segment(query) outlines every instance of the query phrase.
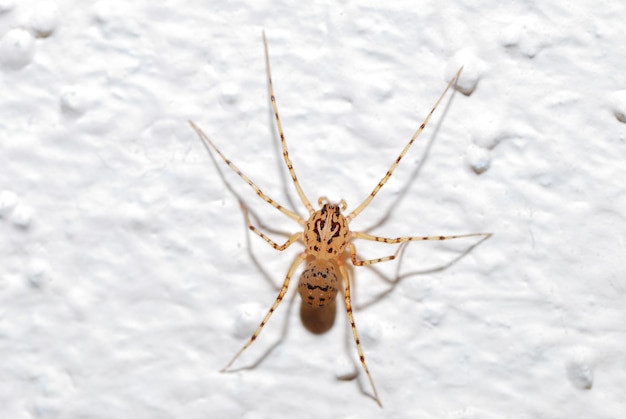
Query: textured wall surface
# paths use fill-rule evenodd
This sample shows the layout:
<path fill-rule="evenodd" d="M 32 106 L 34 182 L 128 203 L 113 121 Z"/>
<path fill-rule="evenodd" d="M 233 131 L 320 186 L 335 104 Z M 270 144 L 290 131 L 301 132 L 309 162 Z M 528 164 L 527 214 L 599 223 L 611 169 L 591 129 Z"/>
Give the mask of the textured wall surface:
<path fill-rule="evenodd" d="M 617 418 L 626 412 L 625 304 L 626 200 L 626 4 L 617 0 L 554 5 L 549 2 L 377 1 L 217 1 L 203 0 L 154 1 L 0 0 L 0 417 L 5 418 L 488 418 Z M 288 295 L 253 345 L 237 360 L 229 374 L 218 372 L 247 340 L 275 299 L 289 266 L 302 247 L 298 242 L 281 254 L 247 231 L 237 197 L 249 206 L 255 222 L 277 241 L 301 227 L 258 198 L 221 160 L 216 167 L 187 121 L 194 120 L 239 168 L 280 204 L 306 214 L 282 161 L 267 91 L 262 32 L 267 34 L 277 100 L 294 167 L 309 199 L 347 200 L 349 211 L 365 199 L 422 121 L 456 70 L 465 65 L 457 90 L 448 95 L 383 190 L 350 227 L 386 237 L 493 232 L 493 237 L 477 245 L 477 238 L 410 244 L 396 261 L 354 268 L 354 313 L 367 361 L 385 409 L 378 408 L 358 359 L 343 306 L 338 304 L 335 325 L 326 335 L 312 335 L 302 326 L 295 277 Z M 394 253 L 394 246 L 358 241 L 359 256 L 369 259 Z"/>

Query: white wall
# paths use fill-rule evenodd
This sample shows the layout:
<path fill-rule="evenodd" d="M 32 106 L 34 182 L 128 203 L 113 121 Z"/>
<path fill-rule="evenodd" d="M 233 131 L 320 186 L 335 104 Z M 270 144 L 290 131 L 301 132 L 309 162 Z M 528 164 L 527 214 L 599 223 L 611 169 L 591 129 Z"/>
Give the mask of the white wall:
<path fill-rule="evenodd" d="M 305 2 L 179 0 L 162 2 L 1 0 L 0 5 L 0 414 L 4 418 L 379 418 L 617 418 L 626 412 L 624 295 L 626 140 L 626 5 L 615 0 L 551 6 L 548 2 Z M 458 66 L 466 66 L 459 84 L 472 92 L 449 94 L 383 191 L 351 226 L 358 231 L 383 221 L 372 233 L 388 236 L 494 232 L 494 237 L 471 249 L 476 239 L 410 244 L 401 260 L 378 265 L 379 272 L 401 280 L 393 287 L 368 268 L 355 268 L 355 315 L 367 361 L 385 409 L 379 410 L 360 366 L 341 306 L 335 327 L 326 335 L 312 336 L 301 326 L 297 300 L 287 299 L 229 375 L 219 372 L 249 336 L 269 308 L 300 245 L 278 253 L 254 235 L 250 252 L 239 205 L 186 120 L 193 119 L 252 180 L 279 202 L 305 214 L 283 166 L 268 101 L 261 32 L 267 33 L 278 105 L 294 165 L 308 198 L 345 199 L 353 209 L 373 188 L 426 115 Z M 293 233 L 300 227 L 255 196 L 253 191 L 219 161 L 228 182 L 266 226 Z M 389 246 L 358 242 L 361 256 L 369 258 L 393 253 Z M 356 380 L 337 379 L 359 373 Z"/>

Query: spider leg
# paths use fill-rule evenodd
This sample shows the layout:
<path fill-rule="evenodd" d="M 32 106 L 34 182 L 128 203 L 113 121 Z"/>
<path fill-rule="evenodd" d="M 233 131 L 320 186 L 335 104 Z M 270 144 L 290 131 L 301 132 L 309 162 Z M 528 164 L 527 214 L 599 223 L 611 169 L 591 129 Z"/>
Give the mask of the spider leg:
<path fill-rule="evenodd" d="M 484 237 L 483 241 L 490 237 L 493 233 L 475 233 L 460 235 L 438 236 L 423 236 L 411 237 L 389 238 L 380 237 L 361 232 L 352 231 L 351 233 L 352 237 L 372 241 L 381 242 L 389 244 L 401 244 L 393 255 L 367 260 L 357 260 L 356 253 L 356 248 L 353 243 L 349 243 L 350 254 L 353 265 L 358 266 L 364 266 L 395 259 L 399 253 L 408 242 L 413 241 L 440 241 L 452 239 L 479 236 Z"/>
<path fill-rule="evenodd" d="M 361 232 L 351 231 L 352 237 L 366 240 L 386 243 L 391 244 L 403 243 L 413 241 L 440 241 L 460 238 L 480 236 L 482 237 L 489 238 L 493 233 L 475 233 L 459 235 L 449 235 L 445 236 L 441 235 L 437 236 L 422 236 L 408 237 L 390 238 L 380 237 Z"/>
<path fill-rule="evenodd" d="M 394 260 L 401 251 L 406 244 L 406 242 L 401 244 L 393 255 L 373 259 L 365 260 L 358 260 L 356 254 L 356 248 L 353 243 L 349 243 L 348 248 L 349 246 L 350 255 L 353 266 L 365 266 L 375 264 L 381 262 L 387 261 Z"/>
<path fill-rule="evenodd" d="M 298 194 L 302 202 L 305 206 L 309 214 L 314 213 L 314 209 L 304 193 L 298 180 L 296 174 L 289 156 L 284 134 L 280 120 L 277 106 L 273 89 L 273 85 L 271 75 L 269 56 L 265 32 L 263 32 L 263 36 L 267 73 L 271 103 L 274 113 L 276 123 L 280 138 L 284 161 L 288 169 Z"/>
<path fill-rule="evenodd" d="M 372 378 L 366 363 L 364 354 L 360 342 L 355 322 L 353 317 L 351 301 L 350 284 L 349 278 L 344 263 L 341 261 L 338 265 L 344 284 L 344 302 L 350 324 L 361 364 L 367 376 L 373 391 L 373 397 L 380 407 L 382 407 L 382 405 Z"/>
<path fill-rule="evenodd" d="M 302 253 L 296 257 L 296 258 L 292 264 L 286 276 L 281 289 L 276 299 L 260 324 L 247 342 L 221 371 L 225 372 L 244 351 L 246 349 L 254 342 L 273 313 L 277 308 L 284 297 L 287 291 L 291 277 L 298 266 L 306 259 L 306 253 Z"/>
<path fill-rule="evenodd" d="M 247 208 L 243 202 L 239 202 L 246 221 L 248 228 L 256 234 L 263 239 L 275 249 L 279 251 L 282 251 L 289 247 L 289 246 L 303 237 L 301 232 L 295 233 L 289 236 L 288 240 L 283 244 L 279 245 L 271 239 L 261 231 L 256 226 L 252 225 L 250 220 L 249 213 Z"/>
<path fill-rule="evenodd" d="M 289 210 L 272 199 L 263 193 L 259 187 L 255 184 L 244 174 L 228 159 L 225 156 L 214 144 L 202 130 L 191 121 L 189 121 L 190 124 L 204 144 L 206 148 L 210 151 L 211 149 L 215 150 L 228 166 L 255 191 L 258 196 L 280 211 L 287 216 L 301 224 L 304 224 L 304 220 L 297 214 Z"/>
<path fill-rule="evenodd" d="M 347 221 L 349 222 L 353 219 L 366 208 L 379 191 L 390 178 L 401 160 L 414 142 L 426 126 L 435 110 L 442 100 L 449 88 L 454 85 L 460 74 L 462 69 L 462 66 L 450 81 L 429 113 L 423 122 L 406 145 L 384 176 L 379 182 L 366 199 L 346 217 Z"/>

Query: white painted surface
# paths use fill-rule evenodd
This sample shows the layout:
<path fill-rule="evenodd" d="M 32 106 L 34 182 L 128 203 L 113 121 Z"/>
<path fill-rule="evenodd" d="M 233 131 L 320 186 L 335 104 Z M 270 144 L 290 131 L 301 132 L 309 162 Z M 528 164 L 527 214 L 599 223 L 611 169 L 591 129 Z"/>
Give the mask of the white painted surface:
<path fill-rule="evenodd" d="M 626 87 L 626 6 L 618 0 L 555 5 L 538 2 L 377 2 L 165 1 L 2 1 L 0 5 L 0 412 L 2 418 L 371 418 L 617 418 L 626 413 L 626 335 L 624 300 L 626 137 L 624 94 Z M 322 195 L 354 206 L 367 196 L 422 120 L 460 63 L 466 65 L 460 87 L 474 92 L 449 96 L 382 192 L 352 226 L 359 230 L 375 224 L 394 206 L 388 220 L 373 232 L 389 236 L 491 231 L 496 234 L 449 267 L 441 270 L 475 242 L 412 243 L 402 260 L 379 268 L 391 276 L 410 273 L 394 289 L 367 269 L 356 269 L 356 318 L 368 362 L 385 408 L 376 407 L 363 373 L 353 382 L 336 379 L 360 371 L 343 313 L 330 333 L 316 337 L 303 330 L 296 301 L 290 312 L 286 301 L 235 367 L 258 366 L 224 375 L 218 372 L 245 341 L 271 304 L 297 248 L 279 254 L 256 237 L 251 237 L 253 250 L 270 279 L 251 261 L 239 206 L 186 121 L 194 119 L 234 162 L 268 194 L 286 205 L 298 198 L 284 176 L 267 97 L 261 31 L 267 31 L 277 98 L 294 165 L 310 200 Z M 267 205 L 221 163 L 228 182 L 267 225 L 292 233 L 297 226 Z M 360 245 L 365 258 L 391 253 L 389 248 Z M 430 140 L 433 145 L 421 171 L 414 172 Z M 261 358 L 283 336 L 274 350 Z"/>

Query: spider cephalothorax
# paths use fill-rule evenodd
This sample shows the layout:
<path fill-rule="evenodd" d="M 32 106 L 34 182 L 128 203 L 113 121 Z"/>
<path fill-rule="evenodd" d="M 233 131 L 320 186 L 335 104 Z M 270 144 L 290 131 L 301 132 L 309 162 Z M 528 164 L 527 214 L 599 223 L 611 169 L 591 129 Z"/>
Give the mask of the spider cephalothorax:
<path fill-rule="evenodd" d="M 321 209 L 313 212 L 305 224 L 304 239 L 307 253 L 319 259 L 332 259 L 343 253 L 349 242 L 350 234 L 346 218 L 341 214 L 341 210 L 346 209 L 345 200 L 338 204 L 324 202 Z M 321 203 L 326 198 L 319 198 Z"/>

